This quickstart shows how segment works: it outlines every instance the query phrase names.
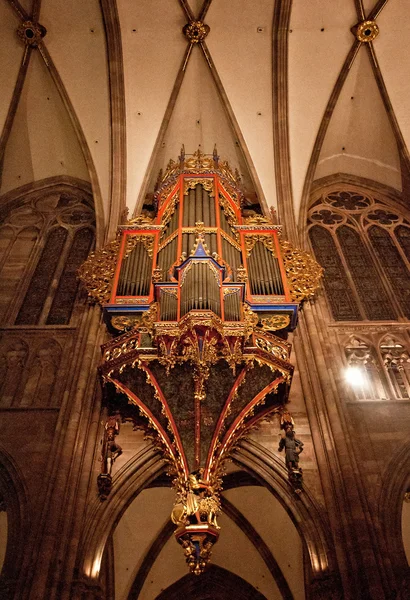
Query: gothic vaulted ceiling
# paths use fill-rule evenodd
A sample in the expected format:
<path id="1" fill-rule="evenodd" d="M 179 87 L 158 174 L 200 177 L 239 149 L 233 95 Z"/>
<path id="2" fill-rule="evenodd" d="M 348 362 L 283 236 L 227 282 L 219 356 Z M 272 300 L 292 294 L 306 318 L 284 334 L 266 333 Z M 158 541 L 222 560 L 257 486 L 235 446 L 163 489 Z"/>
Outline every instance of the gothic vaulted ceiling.
<path id="1" fill-rule="evenodd" d="M 0 48 L 0 202 L 8 201 L 19 187 L 62 175 L 91 183 L 101 230 L 104 222 L 106 236 L 113 233 L 126 205 L 133 214 L 152 193 L 159 170 L 185 146 L 185 153 L 193 153 L 200 145 L 202 152 L 211 153 L 216 143 L 219 155 L 240 171 L 249 201 L 278 208 L 281 217 L 297 223 L 300 207 L 305 205 L 313 184 L 340 173 L 375 181 L 400 193 L 408 180 L 410 129 L 410 13 L 406 0 L 312 0 L 305 2 L 262 0 L 176 0 L 160 1 L 104 0 L 0 0 L 1 43 Z M 191 42 L 182 30 L 187 21 L 202 20 L 207 26 L 199 43 Z M 355 29 L 356 25 L 366 20 L 372 23 Z"/>

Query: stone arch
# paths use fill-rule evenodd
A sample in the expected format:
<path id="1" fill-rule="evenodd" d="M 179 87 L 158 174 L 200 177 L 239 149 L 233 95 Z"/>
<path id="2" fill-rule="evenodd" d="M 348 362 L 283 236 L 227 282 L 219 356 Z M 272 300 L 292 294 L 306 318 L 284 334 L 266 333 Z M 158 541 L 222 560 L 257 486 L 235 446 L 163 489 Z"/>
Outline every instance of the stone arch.
<path id="1" fill-rule="evenodd" d="M 229 600 L 234 597 L 237 600 L 266 600 L 265 596 L 258 591 L 249 583 L 237 575 L 221 567 L 212 564 L 200 577 L 196 577 L 191 574 L 186 575 L 163 591 L 155 600 L 178 600 L 183 597 L 186 600 Z"/>
<path id="2" fill-rule="evenodd" d="M 325 195 L 342 189 L 350 192 L 362 194 L 374 198 L 376 202 L 384 204 L 388 207 L 402 214 L 408 219 L 410 216 L 408 210 L 403 207 L 403 202 L 401 196 L 395 189 L 382 185 L 375 181 L 344 173 L 339 173 L 334 175 L 325 177 L 318 180 L 313 183 L 309 192 L 303 197 L 299 213 L 299 230 L 302 234 L 301 242 L 304 247 L 309 248 L 307 227 L 308 213 L 315 203 Z"/>
<path id="3" fill-rule="evenodd" d="M 166 468 L 166 464 L 155 447 L 151 445 L 145 447 L 131 459 L 114 475 L 112 483 L 114 489 L 103 504 L 97 497 L 91 505 L 85 525 L 83 541 L 80 549 L 77 562 L 78 566 L 79 576 L 96 581 L 99 575 L 102 557 L 108 537 L 115 527 L 128 507 L 144 488 L 148 486 Z"/>
<path id="4" fill-rule="evenodd" d="M 406 443 L 396 452 L 384 471 L 380 488 L 380 493 L 378 505 L 379 509 L 378 516 L 386 545 L 386 550 L 391 562 L 393 571 L 398 585 L 397 598 L 406 598 L 405 594 L 400 595 L 400 590 L 410 590 L 410 574 L 403 544 L 401 519 L 404 494 L 410 487 L 410 443 Z"/>
<path id="5" fill-rule="evenodd" d="M 22 541 L 26 538 L 30 523 L 27 508 L 27 493 L 22 475 L 20 473 L 14 461 L 4 448 L 0 447 L 0 492 L 3 498 L 7 514 L 8 529 L 6 553 L 5 558 L 0 576 L 0 598 L 13 598 L 19 579 L 20 571 L 22 566 L 24 545 Z"/>
<path id="6" fill-rule="evenodd" d="M 287 470 L 282 462 L 273 454 L 252 439 L 242 442 L 233 454 L 234 461 L 248 472 L 274 495 L 281 503 L 297 529 L 307 552 L 312 579 L 319 579 L 333 577 L 338 578 L 335 558 L 329 533 L 330 529 L 308 489 L 305 488 L 301 494 L 297 496 L 288 480 Z"/>
<path id="7" fill-rule="evenodd" d="M 311 579 L 317 581 L 332 578 L 338 586 L 338 574 L 336 570 L 336 563 L 329 534 L 329 530 L 314 500 L 307 489 L 300 496 L 296 495 L 287 478 L 287 471 L 281 461 L 257 443 L 253 441 L 245 441 L 233 454 L 234 461 L 252 475 L 254 479 L 269 490 L 281 503 L 290 517 L 300 535 L 309 560 Z M 166 465 L 159 453 L 153 446 L 147 446 L 126 463 L 113 478 L 113 490 L 103 504 L 97 497 L 90 508 L 84 529 L 84 535 L 77 562 L 79 576 L 90 583 L 98 581 L 102 557 L 107 540 L 127 508 L 140 492 L 151 484 L 159 475 L 165 471 Z"/>

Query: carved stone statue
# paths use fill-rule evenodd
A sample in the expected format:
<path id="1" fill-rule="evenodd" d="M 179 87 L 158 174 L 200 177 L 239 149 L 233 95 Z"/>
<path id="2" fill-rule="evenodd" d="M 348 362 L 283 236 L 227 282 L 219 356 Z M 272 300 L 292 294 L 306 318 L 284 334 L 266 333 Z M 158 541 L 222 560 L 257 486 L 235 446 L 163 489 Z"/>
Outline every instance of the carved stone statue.
<path id="1" fill-rule="evenodd" d="M 291 425 L 287 425 L 285 431 L 285 436 L 280 439 L 278 451 L 281 452 L 285 447 L 285 457 L 286 465 L 289 471 L 299 471 L 299 456 L 303 449 L 303 443 L 295 437 L 295 433 Z"/>
<path id="2" fill-rule="evenodd" d="M 111 475 L 114 462 L 122 453 L 122 448 L 116 441 L 115 437 L 119 434 L 120 428 L 120 422 L 118 414 L 108 417 L 105 427 L 105 432 L 103 441 L 102 456 L 102 473 Z"/>

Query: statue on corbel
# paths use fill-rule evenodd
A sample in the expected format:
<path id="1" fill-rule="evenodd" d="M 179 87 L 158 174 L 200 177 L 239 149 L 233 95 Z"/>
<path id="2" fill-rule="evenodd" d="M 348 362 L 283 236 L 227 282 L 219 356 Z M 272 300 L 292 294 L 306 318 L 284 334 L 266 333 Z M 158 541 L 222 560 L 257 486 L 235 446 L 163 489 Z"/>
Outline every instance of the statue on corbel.
<path id="1" fill-rule="evenodd" d="M 302 470 L 299 466 L 299 456 L 303 451 L 303 442 L 296 438 L 296 433 L 294 430 L 294 422 L 292 417 L 289 412 L 284 412 L 281 417 L 281 421 L 280 426 L 283 431 L 279 444 L 278 451 L 281 452 L 285 448 L 285 461 L 288 472 L 289 481 L 298 494 L 302 492 L 303 474 Z"/>
<path id="2" fill-rule="evenodd" d="M 119 433 L 120 429 L 120 418 L 118 414 L 108 416 L 104 429 L 104 435 L 101 443 L 102 445 L 100 461 L 101 459 L 101 472 L 97 478 L 97 482 L 100 498 L 102 501 L 106 499 L 111 490 L 112 482 L 112 468 L 115 461 L 122 453 L 122 447 L 116 442 L 116 437 Z"/>

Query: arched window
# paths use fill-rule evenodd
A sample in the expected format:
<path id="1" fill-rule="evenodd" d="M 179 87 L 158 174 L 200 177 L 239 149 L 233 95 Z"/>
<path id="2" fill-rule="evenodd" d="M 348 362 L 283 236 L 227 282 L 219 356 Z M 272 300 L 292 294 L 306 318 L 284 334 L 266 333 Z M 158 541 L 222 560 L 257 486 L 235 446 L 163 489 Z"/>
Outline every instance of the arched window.
<path id="1" fill-rule="evenodd" d="M 32 193 L 9 212 L 0 226 L 0 276 L 2 280 L 2 296 L 0 306 L 0 320 L 3 325 L 68 325 L 72 317 L 78 290 L 77 270 L 87 257 L 93 245 L 94 237 L 95 218 L 89 195 L 81 190 L 73 190 L 68 193 L 63 191 L 58 187 L 44 192 Z"/>
<path id="2" fill-rule="evenodd" d="M 324 284 L 333 317 L 338 321 L 353 321 L 358 320 L 379 321 L 394 320 L 410 317 L 410 224 L 398 210 L 392 210 L 384 203 L 368 195 L 345 190 L 328 193 L 314 203 L 309 212 L 309 237 L 318 262 L 324 267 Z"/>
<path id="3" fill-rule="evenodd" d="M 346 381 L 353 390 L 357 399 L 362 400 L 402 399 L 406 400 L 410 399 L 410 355 L 403 342 L 392 335 L 384 335 L 370 332 L 369 336 L 373 341 L 366 341 L 353 335 L 345 345 L 344 350 L 347 364 Z"/>
<path id="4" fill-rule="evenodd" d="M 391 336 L 387 336 L 380 342 L 380 352 L 384 368 L 390 384 L 393 395 L 398 398 L 406 399 L 410 398 L 410 357 L 409 353 L 400 341 Z"/>
<path id="5" fill-rule="evenodd" d="M 383 398 L 387 396 L 382 383 L 376 353 L 370 344 L 363 340 L 353 336 L 349 341 L 345 348 L 345 353 L 348 365 L 347 380 L 353 388 L 357 398 L 363 400 L 371 400 Z"/>

